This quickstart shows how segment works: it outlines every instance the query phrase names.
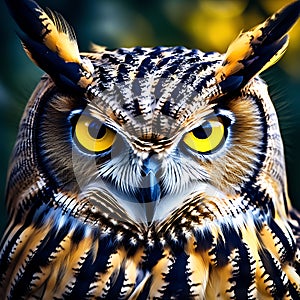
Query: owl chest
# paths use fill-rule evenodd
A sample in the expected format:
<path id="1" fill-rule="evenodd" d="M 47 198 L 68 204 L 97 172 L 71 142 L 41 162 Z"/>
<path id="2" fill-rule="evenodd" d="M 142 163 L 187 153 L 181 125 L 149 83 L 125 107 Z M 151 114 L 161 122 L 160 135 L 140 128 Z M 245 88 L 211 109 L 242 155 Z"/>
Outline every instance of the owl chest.
<path id="1" fill-rule="evenodd" d="M 292 273 L 292 267 L 286 264 L 285 269 L 276 265 L 278 261 L 273 253 L 259 249 L 251 239 L 241 235 L 232 228 L 222 234 L 209 231 L 198 232 L 191 230 L 179 235 L 180 229 L 167 229 L 159 233 L 149 230 L 138 240 L 138 234 L 132 228 L 127 231 L 103 225 L 101 230 L 68 218 L 59 218 L 56 211 L 47 209 L 39 215 L 41 223 L 37 222 L 37 214 L 30 225 L 29 219 L 16 230 L 11 232 L 0 262 L 4 271 L 4 286 L 12 286 L 11 290 L 3 292 L 12 295 L 12 299 L 36 297 L 43 299 L 266 299 L 279 292 L 283 297 L 293 292 L 297 295 L 296 283 L 285 274 Z M 288 279 L 286 284 L 274 280 L 279 275 Z M 53 220 L 55 222 L 43 222 L 43 218 Z M 15 264 L 8 264 L 12 259 Z M 268 266 L 274 267 L 276 271 L 272 270 Z"/>

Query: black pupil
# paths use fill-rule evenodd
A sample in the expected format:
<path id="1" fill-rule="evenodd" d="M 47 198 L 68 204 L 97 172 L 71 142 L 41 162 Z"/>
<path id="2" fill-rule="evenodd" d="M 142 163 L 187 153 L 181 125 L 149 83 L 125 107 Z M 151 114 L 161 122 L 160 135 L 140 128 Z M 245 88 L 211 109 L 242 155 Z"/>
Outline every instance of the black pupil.
<path id="1" fill-rule="evenodd" d="M 209 122 L 205 122 L 203 125 L 198 127 L 193 130 L 192 131 L 192 132 L 196 138 L 201 139 L 205 139 L 210 136 L 212 132 L 212 128 Z"/>
<path id="2" fill-rule="evenodd" d="M 95 139 L 99 139 L 103 138 L 106 132 L 106 126 L 97 121 L 93 121 L 89 124 L 88 129 L 88 131 L 91 137 Z"/>

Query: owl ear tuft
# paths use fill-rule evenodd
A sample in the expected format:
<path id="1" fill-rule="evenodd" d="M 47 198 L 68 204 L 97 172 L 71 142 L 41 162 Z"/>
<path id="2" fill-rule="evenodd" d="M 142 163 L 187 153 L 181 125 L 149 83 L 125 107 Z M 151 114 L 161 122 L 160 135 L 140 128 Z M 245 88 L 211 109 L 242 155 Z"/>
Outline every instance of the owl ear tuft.
<path id="1" fill-rule="evenodd" d="M 42 69 L 49 74 L 58 85 L 78 90 L 85 90 L 92 81 L 93 69 L 92 63 L 86 58 L 81 59 L 75 35 L 71 27 L 61 15 L 48 9 L 45 11 L 35 2 L 31 0 L 6 0 L 6 3 L 13 17 L 21 30 L 19 36 L 25 51 L 31 60 Z"/>
<path id="2" fill-rule="evenodd" d="M 288 36 L 287 34 L 291 27 L 295 24 L 299 17 L 300 9 L 300 1 L 296 1 L 286 6 L 274 14 L 261 24 L 246 32 L 242 32 L 230 45 L 225 55 L 225 58 L 221 66 L 216 70 L 215 77 L 221 88 L 224 93 L 240 88 L 246 84 L 252 77 L 268 68 L 277 62 L 282 56 L 286 50 L 288 45 Z"/>

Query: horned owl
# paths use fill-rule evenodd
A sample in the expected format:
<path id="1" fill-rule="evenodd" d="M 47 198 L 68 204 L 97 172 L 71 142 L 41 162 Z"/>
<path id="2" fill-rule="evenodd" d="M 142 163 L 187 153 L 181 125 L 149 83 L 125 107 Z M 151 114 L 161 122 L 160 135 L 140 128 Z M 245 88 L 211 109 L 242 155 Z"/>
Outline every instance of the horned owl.
<path id="1" fill-rule="evenodd" d="M 97 46 L 89 53 L 79 53 L 74 32 L 60 14 L 42 8 L 31 0 L 6 0 L 10 11 L 22 31 L 19 35 L 28 57 L 46 72 L 31 97 L 23 115 L 9 170 L 7 189 L 7 206 L 9 222 L 1 244 L 0 267 L 0 294 L 7 299 L 300 299 L 300 229 L 298 212 L 292 208 L 287 192 L 283 147 L 276 115 L 265 84 L 258 74 L 273 64 L 283 55 L 288 43 L 287 33 L 299 16 L 300 2 L 292 3 L 249 31 L 241 33 L 224 54 L 203 52 L 182 47 L 124 48 L 112 50 Z"/>

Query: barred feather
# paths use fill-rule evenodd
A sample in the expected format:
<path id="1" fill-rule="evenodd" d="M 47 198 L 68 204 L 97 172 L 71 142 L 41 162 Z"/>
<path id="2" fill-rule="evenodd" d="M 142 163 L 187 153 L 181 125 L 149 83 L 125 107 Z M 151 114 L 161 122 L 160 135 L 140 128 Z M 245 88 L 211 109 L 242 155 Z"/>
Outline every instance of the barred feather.
<path id="1" fill-rule="evenodd" d="M 64 47 L 73 37 L 67 37 L 68 26 L 58 15 L 46 14 L 32 1 L 12 1 L 10 5 L 16 19 L 21 18 L 16 4 L 29 8 L 29 14 L 37 18 L 18 24 L 28 36 L 23 39 L 30 54 L 40 65 L 46 58 L 48 75 L 44 76 L 31 97 L 22 118 L 16 144 L 12 157 L 7 188 L 7 207 L 10 218 L 0 246 L 0 294 L 7 299 L 227 299 L 300 299 L 300 214 L 292 208 L 287 193 L 283 146 L 276 114 L 267 90 L 267 85 L 255 74 L 268 63 L 269 59 L 284 49 L 286 32 L 299 16 L 294 11 L 290 20 L 288 11 L 300 10 L 299 4 L 292 4 L 264 23 L 262 28 L 268 28 L 271 34 L 255 47 L 243 44 L 244 37 L 233 43 L 227 54 L 207 53 L 182 47 L 122 48 L 112 51 L 96 47 L 95 52 L 82 55 L 81 59 L 93 65 L 93 80 L 86 85 L 79 85 L 80 93 L 74 93 L 82 74 L 77 72 L 80 64 Z M 91 132 L 98 123 L 100 128 L 96 138 L 102 140 L 107 132 L 114 136 L 106 151 L 93 152 L 80 143 L 75 134 L 81 116 L 92 119 Z M 214 128 L 204 127 L 211 119 L 222 124 L 224 133 L 216 150 L 208 152 L 197 151 L 185 143 L 185 136 L 191 133 L 208 138 Z M 263 62 L 248 64 L 261 48 L 263 54 L 269 41 L 275 50 L 265 55 Z M 260 42 L 260 27 L 255 27 L 255 35 Z M 27 23 L 37 25 L 35 29 L 27 29 Z M 57 49 L 60 37 L 63 50 Z"/>
<path id="2" fill-rule="evenodd" d="M 287 33 L 297 20 L 299 16 L 300 2 L 296 1 L 278 11 L 261 24 L 246 32 L 241 32 L 239 36 L 232 42 L 227 51 L 221 67 L 216 70 L 216 81 L 222 85 L 222 81 L 228 81 L 231 77 L 235 77 L 235 82 L 239 83 L 238 87 L 240 87 L 248 82 L 251 77 L 258 73 L 262 72 L 273 65 L 282 57 L 286 50 L 288 45 L 288 38 Z"/>
<path id="3" fill-rule="evenodd" d="M 22 32 L 20 35 L 24 49 L 31 60 L 50 75 L 57 83 L 61 82 L 69 87 L 78 88 L 86 88 L 92 82 L 93 66 L 87 59 L 82 60 L 80 56 L 75 34 L 72 28 L 61 15 L 48 9 L 48 14 L 35 2 L 31 0 L 22 1 L 16 0 L 5 1 Z"/>

